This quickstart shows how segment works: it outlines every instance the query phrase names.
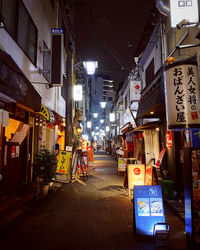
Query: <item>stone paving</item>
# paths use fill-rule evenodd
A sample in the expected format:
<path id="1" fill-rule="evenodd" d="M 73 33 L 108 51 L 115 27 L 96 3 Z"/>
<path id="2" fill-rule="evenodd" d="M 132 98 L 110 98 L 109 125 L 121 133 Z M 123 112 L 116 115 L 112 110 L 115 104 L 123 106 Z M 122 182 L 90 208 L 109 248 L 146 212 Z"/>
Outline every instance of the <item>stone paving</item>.
<path id="1" fill-rule="evenodd" d="M 78 182 L 65 184 L 55 192 L 48 195 L 45 199 L 37 201 L 27 214 L 15 225 L 6 233 L 0 235 L 0 250 L 16 249 L 25 250 L 55 250 L 79 250 L 108 249 L 112 250 L 141 249 L 156 249 L 153 242 L 137 238 L 133 231 L 133 207 L 132 198 L 128 196 L 127 190 L 122 189 L 123 176 L 117 173 L 117 162 L 107 155 L 100 154 L 95 156 L 95 161 L 93 167 L 90 167 L 89 178 L 84 185 Z M 167 207 L 165 207 L 166 222 L 171 226 L 169 241 L 169 246 L 162 249 L 186 249 L 186 245 L 184 233 L 184 223 Z"/>

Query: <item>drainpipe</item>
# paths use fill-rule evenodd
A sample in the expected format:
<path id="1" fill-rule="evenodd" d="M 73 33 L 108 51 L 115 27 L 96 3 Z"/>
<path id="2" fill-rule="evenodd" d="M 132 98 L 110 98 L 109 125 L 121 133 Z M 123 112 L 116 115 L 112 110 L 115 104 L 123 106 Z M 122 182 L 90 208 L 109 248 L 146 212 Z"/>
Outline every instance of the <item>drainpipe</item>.
<path id="1" fill-rule="evenodd" d="M 71 146 L 73 145 L 72 138 L 72 130 L 73 132 L 72 123 L 72 119 L 73 103 L 72 96 L 73 78 L 73 52 L 71 48 L 69 48 L 67 55 L 66 70 L 67 84 L 66 89 L 67 87 L 66 105 L 66 109 L 65 122 L 66 122 L 65 126 L 65 147 L 67 146 Z"/>

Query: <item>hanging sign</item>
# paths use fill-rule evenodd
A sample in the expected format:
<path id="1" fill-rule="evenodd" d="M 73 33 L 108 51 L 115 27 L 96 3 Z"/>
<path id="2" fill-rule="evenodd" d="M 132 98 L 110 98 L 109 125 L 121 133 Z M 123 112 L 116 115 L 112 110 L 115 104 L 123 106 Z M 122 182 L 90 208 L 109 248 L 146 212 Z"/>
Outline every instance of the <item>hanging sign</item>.
<path id="1" fill-rule="evenodd" d="M 166 134 L 166 145 L 167 149 L 171 149 L 172 147 L 172 135 L 171 130 L 168 130 Z"/>
<path id="2" fill-rule="evenodd" d="M 188 61 L 183 62 L 180 61 L 166 67 L 165 76 L 165 94 L 166 110 L 167 122 L 168 128 L 185 127 L 190 127 L 190 125 L 200 126 L 200 103 L 199 98 L 200 100 L 199 92 L 198 75 L 197 66 L 196 62 Z"/>

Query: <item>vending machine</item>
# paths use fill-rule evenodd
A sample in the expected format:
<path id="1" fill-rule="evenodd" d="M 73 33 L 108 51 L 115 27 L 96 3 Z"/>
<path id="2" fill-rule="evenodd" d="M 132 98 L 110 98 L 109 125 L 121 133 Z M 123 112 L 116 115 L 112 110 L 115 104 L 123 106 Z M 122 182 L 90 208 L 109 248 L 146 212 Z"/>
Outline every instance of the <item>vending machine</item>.
<path id="1" fill-rule="evenodd" d="M 188 247 L 192 249 L 199 248 L 200 246 L 200 148 L 186 148 L 183 150 L 184 154 L 184 182 L 185 204 L 185 217 L 186 235 Z"/>

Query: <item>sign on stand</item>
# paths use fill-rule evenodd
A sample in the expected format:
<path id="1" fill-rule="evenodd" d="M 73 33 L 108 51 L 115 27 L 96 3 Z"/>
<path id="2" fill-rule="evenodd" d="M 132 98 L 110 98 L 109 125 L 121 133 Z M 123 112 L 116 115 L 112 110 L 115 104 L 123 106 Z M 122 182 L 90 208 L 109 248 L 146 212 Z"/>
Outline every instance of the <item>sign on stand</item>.
<path id="1" fill-rule="evenodd" d="M 129 196 L 131 195 L 131 191 L 133 191 L 133 187 L 136 185 L 144 185 L 145 179 L 145 165 L 143 164 L 129 164 L 127 165 L 128 171 L 128 188 Z"/>
<path id="2" fill-rule="evenodd" d="M 126 172 L 127 162 L 127 158 L 118 158 L 118 172 Z"/>
<path id="3" fill-rule="evenodd" d="M 71 152 L 64 151 L 60 151 L 59 154 L 57 166 L 56 173 L 56 180 L 62 181 L 66 181 L 70 179 L 70 173 L 69 169 L 71 156 Z"/>
<path id="4" fill-rule="evenodd" d="M 153 186 L 134 186 L 134 205 L 136 233 L 140 235 L 142 235 L 153 236 L 153 232 L 154 226 L 157 223 L 165 223 L 165 219 L 164 212 L 162 195 L 161 186 L 157 185 Z"/>

